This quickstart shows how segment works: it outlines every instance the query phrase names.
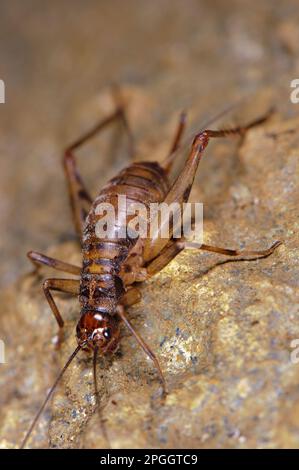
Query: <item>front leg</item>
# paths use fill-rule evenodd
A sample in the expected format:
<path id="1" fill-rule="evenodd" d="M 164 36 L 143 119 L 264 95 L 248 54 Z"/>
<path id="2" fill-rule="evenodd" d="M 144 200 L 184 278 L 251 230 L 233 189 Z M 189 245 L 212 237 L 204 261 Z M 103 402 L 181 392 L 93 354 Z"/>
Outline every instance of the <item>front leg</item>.
<path id="1" fill-rule="evenodd" d="M 59 327 L 58 336 L 58 342 L 57 346 L 59 347 L 63 338 L 63 331 L 64 321 L 58 308 L 50 291 L 53 290 L 68 293 L 75 295 L 79 295 L 80 281 L 72 279 L 58 279 L 54 278 L 54 279 L 49 278 L 44 281 L 43 286 L 43 290 L 46 298 L 49 304 L 57 322 Z"/>

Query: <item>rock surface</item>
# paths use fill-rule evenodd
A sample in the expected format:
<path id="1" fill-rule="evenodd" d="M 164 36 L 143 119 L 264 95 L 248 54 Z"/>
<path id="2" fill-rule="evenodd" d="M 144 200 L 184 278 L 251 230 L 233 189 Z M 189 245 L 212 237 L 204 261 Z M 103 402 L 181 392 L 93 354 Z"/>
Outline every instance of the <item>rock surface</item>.
<path id="1" fill-rule="evenodd" d="M 59 21 L 55 8 L 48 6 L 49 21 L 55 32 L 42 28 L 39 21 L 44 15 L 33 1 L 35 14 L 11 3 L 4 15 L 2 34 L 20 25 L 18 33 L 5 52 L 16 97 L 7 106 L 1 133 L 3 147 L 0 152 L 11 159 L 3 161 L 1 196 L 1 217 L 8 230 L 1 241 L 7 248 L 2 267 L 4 288 L 1 295 L 0 338 L 5 341 L 6 364 L 0 364 L 0 447 L 5 448 L 17 447 L 51 384 L 75 346 L 75 327 L 79 312 L 77 301 L 64 295 L 55 295 L 66 322 L 66 337 L 61 350 L 56 351 L 51 340 L 56 333 L 56 325 L 41 290 L 42 278 L 58 276 L 56 272 L 42 268 L 39 277 L 27 273 L 16 279 L 18 271 L 26 268 L 24 253 L 30 247 L 69 262 L 80 263 L 80 253 L 73 236 L 58 154 L 67 141 L 66 136 L 73 138 L 112 108 L 108 90 L 96 91 L 116 75 L 122 82 L 131 124 L 136 134 L 138 157 L 161 160 L 167 151 L 179 110 L 187 106 L 195 119 L 215 112 L 249 89 L 253 91 L 251 102 L 239 110 L 235 120 L 242 123 L 275 104 L 278 110 L 267 123 L 250 131 L 241 142 L 217 141 L 210 146 L 201 164 L 191 199 L 205 202 L 204 242 L 227 247 L 267 248 L 277 239 L 284 242 L 270 257 L 256 261 L 225 262 L 226 257 L 192 250 L 180 254 L 169 266 L 142 287 L 142 302 L 129 310 L 132 322 L 156 352 L 166 377 L 169 393 L 164 403 L 160 398 L 157 374 L 132 337 L 124 329 L 121 350 L 114 358 L 98 359 L 98 371 L 102 417 L 97 413 L 94 399 L 91 358 L 81 352 L 67 372 L 29 442 L 29 447 L 100 448 L 109 445 L 114 448 L 139 447 L 151 448 L 255 447 L 270 448 L 299 446 L 299 365 L 291 362 L 291 341 L 299 337 L 298 309 L 299 299 L 299 119 L 294 116 L 298 110 L 289 101 L 289 83 L 298 69 L 298 57 L 296 21 L 292 2 L 273 11 L 265 2 L 259 2 L 254 13 L 250 1 L 230 10 L 224 25 L 221 1 L 216 9 L 190 0 L 190 8 L 181 13 L 179 1 L 165 1 L 163 10 L 128 1 L 126 12 L 120 10 L 124 2 L 116 2 L 123 20 L 120 24 L 120 38 L 125 34 L 129 53 L 118 37 L 111 39 L 111 23 L 116 7 L 92 2 L 84 9 L 80 1 L 75 14 L 67 9 L 67 2 L 61 2 Z M 112 129 L 93 147 L 82 151 L 82 161 L 88 156 L 89 181 L 95 190 L 127 162 L 124 143 Z M 151 18 L 147 32 L 132 31 L 132 17 L 139 23 Z M 96 35 L 97 20 L 104 10 L 108 26 Z M 101 41 L 100 64 L 95 65 L 95 43 L 92 34 Z M 46 70 L 39 63 L 48 49 L 52 52 Z M 24 97 L 24 83 L 18 84 L 17 71 L 27 81 L 28 93 Z M 199 30 L 194 11 L 206 19 Z M 80 76 L 81 83 L 73 80 L 72 65 Z M 218 52 L 221 41 L 225 42 L 227 52 Z M 149 58 L 144 53 L 151 45 L 154 49 Z M 115 44 L 115 57 L 110 53 L 109 44 Z M 13 50 L 18 51 L 18 60 L 10 58 Z M 64 79 L 71 84 L 69 89 L 60 85 Z M 22 52 L 28 60 L 26 67 L 21 60 Z M 42 116 L 45 100 L 49 111 Z M 276 80 L 270 78 L 275 71 L 280 77 Z M 275 48 L 270 39 L 275 30 Z M 64 40 L 62 49 L 58 47 L 61 36 Z M 31 20 L 17 23 L 25 16 Z"/>
<path id="2" fill-rule="evenodd" d="M 295 177 L 299 172 L 299 119 L 269 123 L 248 133 L 237 154 L 240 174 L 215 210 L 216 215 L 205 223 L 205 241 L 231 247 L 242 246 L 264 248 L 279 238 L 284 242 L 271 257 L 255 261 L 240 261 L 223 264 L 224 257 L 191 250 L 179 255 L 168 267 L 142 287 L 142 302 L 129 311 L 134 324 L 156 351 L 166 376 L 169 392 L 164 404 L 159 397 L 159 385 L 155 371 L 135 342 L 125 331 L 120 353 L 111 359 L 99 360 L 98 367 L 103 418 L 110 445 L 116 447 L 297 447 L 299 442 L 299 400 L 298 367 L 290 361 L 290 340 L 299 337 L 298 321 L 298 222 L 299 192 Z M 34 275 L 27 275 L 8 291 L 2 301 L 1 330 L 6 338 L 7 364 L 2 366 L 2 446 L 14 446 L 21 437 L 47 388 L 75 346 L 74 327 L 79 314 L 76 300 L 59 298 L 58 304 L 67 320 L 66 340 L 61 351 L 56 353 L 50 342 L 56 326 L 41 292 L 40 283 Z M 91 359 L 82 352 L 67 373 L 50 406 L 32 437 L 30 445 L 38 447 L 47 445 L 47 428 L 51 447 L 103 447 L 107 445 L 93 397 Z M 80 262 L 79 253 L 75 243 L 67 242 L 48 251 L 59 258 Z"/>

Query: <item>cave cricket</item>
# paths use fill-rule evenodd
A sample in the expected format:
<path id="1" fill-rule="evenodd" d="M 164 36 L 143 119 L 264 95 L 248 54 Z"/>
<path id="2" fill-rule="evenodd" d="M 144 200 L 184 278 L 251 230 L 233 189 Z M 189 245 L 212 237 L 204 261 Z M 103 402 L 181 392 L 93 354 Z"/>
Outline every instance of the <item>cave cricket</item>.
<path id="1" fill-rule="evenodd" d="M 145 353 L 152 361 L 158 373 L 164 396 L 167 392 L 165 379 L 157 357 L 129 320 L 126 312 L 127 308 L 139 302 L 141 295 L 137 285 L 160 272 L 169 263 L 187 246 L 185 237 L 177 238 L 173 236 L 173 225 L 167 238 L 161 236 L 161 223 L 150 237 L 143 238 L 117 237 L 120 226 L 116 224 L 108 239 L 97 237 L 95 226 L 100 217 L 96 210 L 98 202 L 110 203 L 116 207 L 118 195 L 125 195 L 128 200 L 136 201 L 146 205 L 163 202 L 167 204 L 177 203 L 181 206 L 188 201 L 198 166 L 210 139 L 233 136 L 243 136 L 249 129 L 262 123 L 268 118 L 268 114 L 244 126 L 219 130 L 210 130 L 205 128 L 224 114 L 223 112 L 208 122 L 203 130 L 194 135 L 189 144 L 189 153 L 180 174 L 171 183 L 170 173 L 174 163 L 179 158 L 182 137 L 187 117 L 182 113 L 168 154 L 162 163 L 135 160 L 133 138 L 119 90 L 115 94 L 115 111 L 97 124 L 88 132 L 67 148 L 64 153 L 63 162 L 74 223 L 82 251 L 82 266 L 76 266 L 33 251 L 28 252 L 28 256 L 35 266 L 46 265 L 57 270 L 77 276 L 79 279 L 50 278 L 43 281 L 43 291 L 59 327 L 58 339 L 61 343 L 64 321 L 52 295 L 53 291 L 65 292 L 78 297 L 80 305 L 80 313 L 76 331 L 77 337 L 77 346 L 68 359 L 46 397 L 23 440 L 21 447 L 25 447 L 38 420 L 65 371 L 81 350 L 93 353 L 93 370 L 96 400 L 98 396 L 96 369 L 97 355 L 113 354 L 119 346 L 121 322 L 127 327 Z M 129 140 L 132 163 L 106 184 L 95 199 L 91 197 L 83 182 L 77 167 L 75 152 L 86 142 L 115 121 L 121 122 Z M 201 244 L 198 249 L 234 257 L 251 257 L 250 260 L 269 256 L 281 242 L 277 241 L 267 250 L 236 250 Z M 122 224 L 128 224 L 131 216 L 126 214 L 122 219 Z"/>

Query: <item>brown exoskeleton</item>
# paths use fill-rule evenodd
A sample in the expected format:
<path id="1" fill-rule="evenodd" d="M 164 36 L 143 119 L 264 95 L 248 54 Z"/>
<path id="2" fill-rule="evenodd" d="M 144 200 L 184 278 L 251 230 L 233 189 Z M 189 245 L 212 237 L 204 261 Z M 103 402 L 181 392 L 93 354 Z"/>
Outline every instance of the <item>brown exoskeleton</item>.
<path id="1" fill-rule="evenodd" d="M 115 352 L 119 344 L 121 321 L 127 326 L 147 355 L 151 358 L 157 369 L 165 394 L 166 390 L 164 377 L 157 358 L 127 318 L 125 308 L 136 303 L 141 299 L 137 284 L 161 271 L 172 259 L 186 247 L 185 238 L 175 239 L 171 231 L 168 238 L 161 237 L 160 225 L 152 236 L 145 238 L 118 238 L 119 225 L 115 225 L 109 238 L 99 238 L 94 228 L 100 217 L 97 213 L 96 208 L 100 202 L 109 203 L 116 207 L 118 195 L 125 195 L 128 200 L 140 202 L 147 206 L 151 203 L 187 203 L 199 162 L 210 139 L 244 134 L 248 129 L 264 121 L 266 116 L 243 127 L 224 130 L 205 130 L 197 134 L 193 139 L 188 157 L 181 172 L 172 184 L 168 178 L 175 159 L 185 125 L 185 116 L 182 115 L 168 156 L 162 163 L 146 161 L 134 162 L 124 169 L 105 186 L 95 200 L 91 198 L 84 185 L 77 168 L 74 151 L 109 124 L 118 119 L 122 121 L 132 144 L 131 135 L 123 106 L 117 106 L 116 111 L 97 125 L 65 151 L 63 160 L 76 230 L 81 241 L 83 262 L 81 267 L 69 264 L 32 251 L 28 253 L 29 258 L 36 266 L 44 264 L 61 271 L 79 276 L 79 279 L 45 279 L 43 286 L 45 295 L 59 326 L 60 338 L 64 322 L 50 291 L 60 291 L 78 296 L 81 307 L 80 318 L 77 327 L 77 347 L 71 355 L 47 396 L 24 439 L 22 444 L 24 448 L 38 419 L 62 375 L 76 355 L 81 349 L 93 351 L 94 377 L 96 385 L 95 367 L 97 355 Z M 232 256 L 244 256 L 265 257 L 271 254 L 281 242 L 275 242 L 269 249 L 259 251 L 233 250 L 202 244 L 199 249 Z M 121 223 L 127 225 L 130 218 L 126 213 Z"/>

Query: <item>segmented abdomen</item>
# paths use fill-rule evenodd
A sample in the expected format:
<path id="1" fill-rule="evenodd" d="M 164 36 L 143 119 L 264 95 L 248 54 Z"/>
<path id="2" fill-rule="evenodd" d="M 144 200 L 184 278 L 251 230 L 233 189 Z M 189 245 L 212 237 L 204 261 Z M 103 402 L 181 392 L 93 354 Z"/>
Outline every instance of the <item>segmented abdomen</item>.
<path id="1" fill-rule="evenodd" d="M 81 282 L 80 299 L 81 304 L 87 308 L 112 311 L 123 292 L 122 282 L 118 275 L 122 265 L 138 239 L 129 237 L 119 238 L 117 233 L 126 233 L 127 224 L 134 215 L 118 214 L 118 195 L 126 196 L 127 203 L 142 203 L 148 208 L 150 203 L 163 201 L 169 186 L 164 170 L 156 162 L 136 162 L 123 170 L 103 188 L 93 203 L 86 220 L 83 235 L 83 266 Z M 115 225 L 107 238 L 99 237 L 95 226 L 102 216 L 97 211 L 100 203 L 109 203 L 114 206 L 116 218 L 120 220 L 120 226 Z"/>

